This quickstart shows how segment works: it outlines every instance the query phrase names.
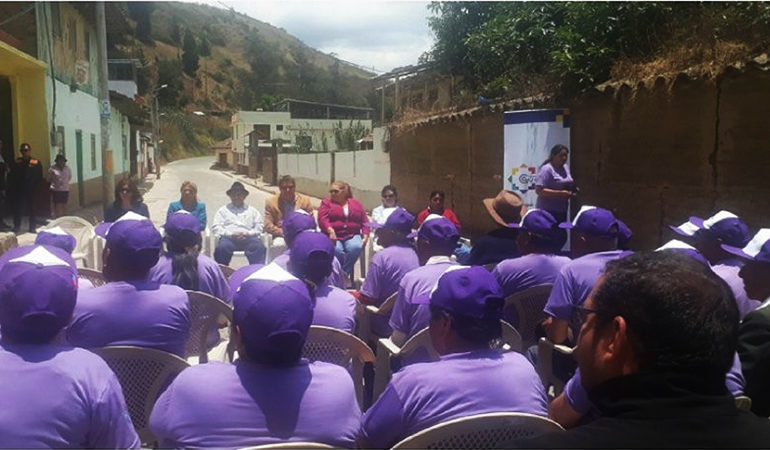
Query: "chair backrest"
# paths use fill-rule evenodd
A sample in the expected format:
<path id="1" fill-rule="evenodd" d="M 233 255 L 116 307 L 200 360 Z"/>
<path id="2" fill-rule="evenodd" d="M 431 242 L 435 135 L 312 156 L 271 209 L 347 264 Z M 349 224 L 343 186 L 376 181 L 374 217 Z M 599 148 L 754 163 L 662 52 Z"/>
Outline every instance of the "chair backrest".
<path id="1" fill-rule="evenodd" d="M 89 281 L 94 287 L 98 287 L 108 283 L 104 276 L 102 272 L 94 269 L 84 268 L 78 268 L 78 278 L 85 279 Z"/>
<path id="2" fill-rule="evenodd" d="M 734 398 L 736 408 L 746 411 L 751 411 L 752 402 L 751 398 L 745 395 L 739 395 Z"/>
<path id="3" fill-rule="evenodd" d="M 377 309 L 376 315 L 390 315 L 391 312 L 395 304 L 396 299 L 398 295 L 398 292 L 395 292 L 385 300 Z"/>
<path id="4" fill-rule="evenodd" d="M 200 364 L 208 361 L 208 352 L 207 339 L 211 330 L 218 330 L 219 326 L 219 319 L 223 317 L 232 324 L 233 313 L 232 306 L 210 294 L 198 291 L 191 291 L 187 290 L 190 311 L 191 325 L 189 336 L 186 344 L 185 357 L 198 356 Z"/>
<path id="5" fill-rule="evenodd" d="M 235 271 L 236 270 L 229 266 L 221 264 L 218 264 L 222 272 L 226 279 L 229 279 L 230 277 Z"/>
<path id="6" fill-rule="evenodd" d="M 537 343 L 536 330 L 538 325 L 548 317 L 543 310 L 546 304 L 553 286 L 552 284 L 546 284 L 537 286 L 512 294 L 505 299 L 504 312 L 504 317 L 508 318 L 514 315 L 518 318 L 518 323 L 512 323 L 519 332 L 522 338 L 523 348 L 527 348 Z"/>
<path id="7" fill-rule="evenodd" d="M 258 450 L 281 449 L 332 449 L 337 448 L 326 444 L 313 442 L 285 442 L 281 443 L 275 443 L 243 448 L 238 450 Z"/>
<path id="8" fill-rule="evenodd" d="M 465 417 L 438 424 L 416 433 L 396 444 L 392 449 L 410 449 L 414 448 L 431 449 L 478 449 L 509 448 L 514 441 L 535 437 L 546 433 L 563 431 L 562 427 L 555 422 L 544 417 L 523 413 L 490 413 Z"/>
<path id="9" fill-rule="evenodd" d="M 563 345 L 558 345 L 554 344 L 543 336 L 538 342 L 538 349 L 536 365 L 536 371 L 540 377 L 549 398 L 555 398 L 564 390 L 565 382 L 554 370 L 554 356 L 558 353 L 565 355 L 564 357 L 571 357 L 574 349 Z"/>
<path id="10" fill-rule="evenodd" d="M 76 216 L 62 216 L 48 223 L 43 229 L 53 228 L 58 226 L 71 235 L 76 239 L 76 246 L 73 251 L 73 255 L 80 253 L 85 257 L 89 265 L 94 265 L 93 257 L 94 251 L 93 249 L 94 227 L 91 223 L 80 217 Z"/>
<path id="11" fill-rule="evenodd" d="M 364 382 L 363 373 L 364 364 L 368 362 L 373 363 L 375 359 L 374 353 L 362 340 L 347 332 L 333 328 L 313 325 L 309 330 L 303 350 L 302 356 L 311 361 L 321 361 L 339 365 L 347 368 L 352 366 L 352 374 L 360 407 L 364 408 L 363 386 Z"/>
<path id="12" fill-rule="evenodd" d="M 104 359 L 107 364 L 116 375 L 121 385 L 131 419 L 142 443 L 151 443 L 156 440 L 148 427 L 149 418 L 156 400 L 173 379 L 183 370 L 189 366 L 184 360 L 173 354 L 158 350 L 131 346 L 115 346 L 92 349 L 92 351 Z"/>
<path id="13" fill-rule="evenodd" d="M 430 337 L 428 327 L 426 327 L 410 338 L 400 349 L 399 356 L 407 359 L 421 349 L 424 349 L 431 360 L 437 360 L 439 356 L 433 347 Z M 521 351 L 521 337 L 515 328 L 505 321 L 501 321 L 502 335 L 499 341 L 493 343 L 493 347 L 502 348 L 506 350 Z"/>

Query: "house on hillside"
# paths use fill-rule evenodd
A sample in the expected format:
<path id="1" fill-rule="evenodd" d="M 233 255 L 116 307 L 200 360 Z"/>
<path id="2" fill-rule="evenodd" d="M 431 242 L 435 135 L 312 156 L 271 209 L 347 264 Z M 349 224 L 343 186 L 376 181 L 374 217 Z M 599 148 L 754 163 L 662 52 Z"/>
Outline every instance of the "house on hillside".
<path id="1" fill-rule="evenodd" d="M 95 3 L 79 2 L 0 2 L 0 17 L 5 19 L 0 29 L 0 139 L 4 140 L 3 157 L 7 160 L 14 158 L 21 142 L 28 142 L 33 147 L 33 156 L 42 159 L 45 171 L 52 163 L 57 153 L 65 154 L 73 174 L 69 208 L 71 209 L 102 200 L 102 163 L 100 113 L 110 114 L 112 163 L 116 177 L 122 176 L 129 171 L 128 142 L 130 127 L 128 116 L 113 106 L 105 112 L 98 98 L 99 74 L 98 66 L 107 62 L 98 60 L 96 30 Z M 109 25 L 108 32 L 123 32 L 129 27 L 123 4 L 106 2 L 105 7 L 106 20 Z M 42 198 L 47 192 L 41 191 L 41 213 L 47 213 L 48 202 Z"/>
<path id="2" fill-rule="evenodd" d="M 406 113 L 412 112 L 425 113 L 434 113 L 446 110 L 461 102 L 459 85 L 461 77 L 441 73 L 429 64 L 420 64 L 400 67 L 371 79 L 372 85 L 383 99 L 383 103 L 393 104 L 392 118 L 384 117 L 384 111 L 380 118 L 383 123 L 389 119 L 401 117 Z"/>
<path id="3" fill-rule="evenodd" d="M 301 153 L 338 151 L 335 136 L 335 128 L 355 126 L 364 128 L 367 135 L 372 129 L 372 116 L 373 110 L 369 108 L 320 103 L 291 99 L 285 99 L 275 105 L 274 111 L 239 111 L 231 117 L 232 137 L 232 150 L 234 161 L 234 167 L 238 172 L 254 176 L 263 171 L 264 157 L 274 158 L 278 153 L 287 151 Z"/>
<path id="4" fill-rule="evenodd" d="M 228 168 L 233 166 L 232 138 L 228 138 L 224 140 L 219 142 L 218 142 L 211 146 L 211 151 L 215 154 L 216 158 L 216 163 L 219 167 Z"/>

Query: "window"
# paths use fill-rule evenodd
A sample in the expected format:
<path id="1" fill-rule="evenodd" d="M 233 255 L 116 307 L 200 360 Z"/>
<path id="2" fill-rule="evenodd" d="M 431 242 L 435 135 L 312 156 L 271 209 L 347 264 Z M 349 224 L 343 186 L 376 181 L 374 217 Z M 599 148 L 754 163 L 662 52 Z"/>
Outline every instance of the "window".
<path id="1" fill-rule="evenodd" d="M 91 169 L 92 171 L 96 171 L 96 160 L 97 162 L 96 153 L 96 137 L 95 133 L 90 135 L 91 139 Z"/>
<path id="2" fill-rule="evenodd" d="M 277 126 L 276 124 L 276 131 L 283 131 L 283 127 L 284 128 L 282 124 L 278 124 Z"/>

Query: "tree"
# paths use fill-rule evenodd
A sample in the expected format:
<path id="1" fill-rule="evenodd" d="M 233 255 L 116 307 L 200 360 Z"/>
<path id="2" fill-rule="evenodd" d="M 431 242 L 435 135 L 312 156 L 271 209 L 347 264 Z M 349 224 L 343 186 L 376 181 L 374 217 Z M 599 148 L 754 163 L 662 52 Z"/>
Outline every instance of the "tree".
<path id="1" fill-rule="evenodd" d="M 338 123 L 333 125 L 333 130 L 336 147 L 340 151 L 352 151 L 356 149 L 357 145 L 356 141 L 361 139 L 368 135 L 370 131 L 368 128 L 359 121 L 354 122 L 352 119 L 347 126 L 343 125 L 342 121 L 338 121 Z"/>
<path id="2" fill-rule="evenodd" d="M 199 62 L 198 46 L 195 38 L 190 29 L 185 31 L 183 46 L 182 63 L 184 72 L 191 76 L 194 76 L 198 68 Z"/>
<path id="3" fill-rule="evenodd" d="M 152 12 L 154 8 L 154 3 L 150 2 L 128 2 L 127 5 L 129 14 L 132 19 L 137 22 L 135 32 L 137 39 L 148 44 L 153 41 L 152 35 L 151 18 Z"/>
<path id="4" fill-rule="evenodd" d="M 167 85 L 167 87 L 158 91 L 158 99 L 161 106 L 164 107 L 173 108 L 178 106 L 179 96 L 183 89 L 183 73 L 181 65 L 179 61 L 175 59 L 163 59 L 158 61 L 158 86 Z"/>
<path id="5" fill-rule="evenodd" d="M 201 39 L 199 47 L 199 55 L 202 56 L 210 56 L 211 54 L 211 48 L 210 43 L 208 39 L 207 34 L 204 34 Z"/>

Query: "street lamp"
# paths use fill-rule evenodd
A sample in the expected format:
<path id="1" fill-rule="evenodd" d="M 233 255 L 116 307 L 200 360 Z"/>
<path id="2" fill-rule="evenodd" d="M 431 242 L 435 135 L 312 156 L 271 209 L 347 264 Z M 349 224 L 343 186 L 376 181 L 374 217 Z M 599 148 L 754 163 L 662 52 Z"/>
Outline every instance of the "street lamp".
<path id="1" fill-rule="evenodd" d="M 152 99 L 152 104 L 151 111 L 152 115 L 153 135 L 154 150 L 155 154 L 154 157 L 155 161 L 156 173 L 157 178 L 160 179 L 160 173 L 161 175 L 159 160 L 160 149 L 159 146 L 159 137 L 160 129 L 158 109 L 158 100 L 157 95 L 159 91 L 168 87 L 168 84 L 163 84 L 152 89 L 151 93 Z"/>

